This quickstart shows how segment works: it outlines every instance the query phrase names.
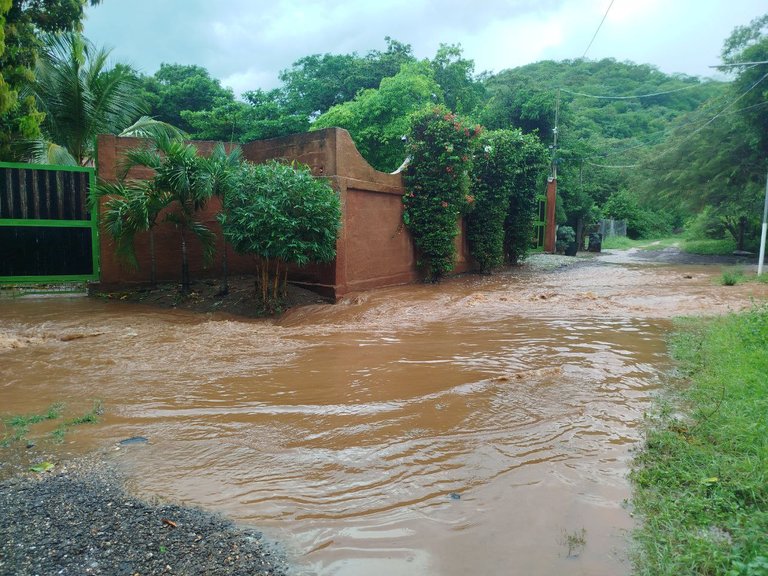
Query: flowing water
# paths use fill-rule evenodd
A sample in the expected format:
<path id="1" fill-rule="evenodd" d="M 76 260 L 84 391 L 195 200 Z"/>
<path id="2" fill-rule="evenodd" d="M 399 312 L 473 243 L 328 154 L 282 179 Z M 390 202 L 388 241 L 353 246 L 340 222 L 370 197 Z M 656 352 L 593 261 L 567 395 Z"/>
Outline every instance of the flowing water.
<path id="1" fill-rule="evenodd" d="M 460 279 L 441 286 L 413 286 L 377 291 L 336 305 L 301 308 L 277 322 L 239 320 L 80 298 L 0 300 L 0 413 L 13 414 L 41 411 L 62 400 L 72 412 L 87 410 L 95 398 L 103 401 L 104 415 L 98 424 L 78 427 L 67 435 L 65 448 L 76 453 L 108 448 L 128 474 L 132 492 L 210 508 L 261 529 L 284 545 L 297 574 L 369 575 L 558 574 L 620 575 L 630 573 L 626 534 L 633 522 L 625 501 L 629 496 L 628 462 L 661 372 L 667 367 L 664 337 L 675 289 L 669 279 L 683 276 L 679 269 L 666 278 L 639 270 L 616 268 L 609 283 L 587 269 L 570 273 Z M 675 302 L 725 307 L 738 298 L 723 299 L 703 272 L 695 271 L 693 281 Z M 146 436 L 150 443 L 117 447 L 119 439 Z"/>

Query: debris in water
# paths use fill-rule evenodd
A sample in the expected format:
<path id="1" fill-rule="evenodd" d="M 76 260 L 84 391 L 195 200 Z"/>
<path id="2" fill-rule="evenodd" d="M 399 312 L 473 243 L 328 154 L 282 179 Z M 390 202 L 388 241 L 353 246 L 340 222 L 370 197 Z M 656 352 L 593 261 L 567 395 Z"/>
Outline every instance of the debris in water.
<path id="1" fill-rule="evenodd" d="M 146 437 L 138 436 L 127 438 L 120 441 L 119 444 L 122 445 L 143 444 L 148 443 L 148 439 Z"/>

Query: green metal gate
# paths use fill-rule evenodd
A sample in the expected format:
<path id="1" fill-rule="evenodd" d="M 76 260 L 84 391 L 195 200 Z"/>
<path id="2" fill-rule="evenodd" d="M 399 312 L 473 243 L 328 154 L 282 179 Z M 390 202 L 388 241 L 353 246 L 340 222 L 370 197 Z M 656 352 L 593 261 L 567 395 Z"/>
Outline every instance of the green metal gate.
<path id="1" fill-rule="evenodd" d="M 51 166 L 31 164 L 0 163 L 0 283 L 44 283 L 93 281 L 99 278 L 99 252 L 97 214 L 90 209 L 89 194 L 95 178 L 93 169 L 67 166 Z"/>

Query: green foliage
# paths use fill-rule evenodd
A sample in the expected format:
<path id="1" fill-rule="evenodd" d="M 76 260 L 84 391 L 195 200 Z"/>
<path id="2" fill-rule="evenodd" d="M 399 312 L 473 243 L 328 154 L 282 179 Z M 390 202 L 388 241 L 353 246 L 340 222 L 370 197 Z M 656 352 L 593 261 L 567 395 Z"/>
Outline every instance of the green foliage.
<path id="1" fill-rule="evenodd" d="M 647 434 L 644 448 L 636 457 L 632 477 L 635 487 L 634 506 L 642 521 L 634 533 L 638 548 L 635 562 L 637 575 L 719 574 L 740 575 L 764 573 L 765 552 L 768 548 L 768 484 L 766 478 L 768 455 L 766 410 L 768 406 L 768 347 L 768 308 L 759 306 L 745 313 L 726 316 L 704 324 L 699 318 L 682 324 L 672 343 L 672 350 L 687 378 L 686 385 L 667 395 L 668 407 L 659 412 Z"/>
<path id="2" fill-rule="evenodd" d="M 143 79 L 144 89 L 153 96 L 150 101 L 152 105 L 150 115 L 160 120 L 175 126 L 186 132 L 193 132 L 194 128 L 183 116 L 182 111 L 193 111 L 210 110 L 217 104 L 234 101 L 234 95 L 231 90 L 222 87 L 219 80 L 212 78 L 207 70 L 200 66 L 162 63 L 159 70 L 151 77 Z"/>
<path id="3" fill-rule="evenodd" d="M 30 149 L 31 158 L 36 162 L 51 163 L 51 155 L 57 153 L 57 163 L 84 165 L 93 163 L 97 135 L 103 133 L 117 133 L 136 120 L 144 111 L 142 103 L 136 98 L 135 87 L 132 77 L 126 73 L 124 68 L 110 68 L 108 64 L 109 51 L 97 48 L 78 33 L 43 36 L 44 43 L 35 70 L 35 78 L 32 88 L 38 109 L 45 113 L 45 119 L 42 125 L 43 139 L 33 143 Z M 63 162 L 68 157 L 69 162 Z"/>
<path id="4" fill-rule="evenodd" d="M 768 112 L 764 106 L 768 93 L 765 82 L 767 71 L 765 66 L 744 66 L 728 69 L 737 73 L 732 88 L 734 95 L 739 95 L 740 116 L 745 120 L 745 126 L 752 142 L 763 159 L 768 153 Z M 724 44 L 722 56 L 725 63 L 744 62 L 759 62 L 768 60 L 768 13 L 751 21 L 749 26 L 738 26 Z"/>
<path id="5" fill-rule="evenodd" d="M 280 73 L 280 79 L 284 84 L 283 91 L 290 110 L 307 118 L 319 116 L 335 106 L 352 101 L 361 90 L 372 89 L 379 87 L 383 79 L 394 76 L 400 71 L 402 65 L 416 62 L 410 46 L 386 37 L 387 50 L 383 52 L 374 49 L 361 57 L 355 53 L 343 55 L 319 54 L 304 57 L 295 62 L 291 68 Z"/>
<path id="6" fill-rule="evenodd" d="M 85 0 L 32 0 L 23 2 L 19 0 L 0 0 L 0 160 L 18 160 L 23 159 L 14 144 L 19 140 L 32 140 L 40 137 L 40 126 L 46 114 L 39 111 L 33 97 L 25 94 L 34 79 L 33 71 L 42 46 L 41 36 L 47 33 L 59 33 L 76 31 L 81 28 Z M 90 0 L 91 5 L 98 4 L 100 0 Z"/>
<path id="7" fill-rule="evenodd" d="M 474 61 L 463 58 L 461 45 L 440 44 L 437 53 L 430 63 L 434 73 L 434 78 L 442 90 L 445 104 L 449 109 L 459 114 L 470 115 L 483 103 L 485 96 L 485 89 L 482 83 L 474 79 Z"/>
<path id="8" fill-rule="evenodd" d="M 43 422 L 60 420 L 64 413 L 65 403 L 58 402 L 51 405 L 46 412 L 24 415 L 16 415 L 4 417 L 1 421 L 4 428 L 3 436 L 0 440 L 0 446 L 7 447 L 14 443 L 25 440 L 30 432 L 30 427 Z M 82 424 L 98 422 L 103 411 L 102 401 L 95 400 L 91 410 L 79 416 L 63 420 L 51 433 L 51 438 L 57 441 L 62 441 L 66 432 L 70 427 Z"/>
<path id="9" fill-rule="evenodd" d="M 535 187 L 537 178 L 546 166 L 545 149 L 534 135 L 526 135 L 518 129 L 485 132 L 479 137 L 475 149 L 471 181 L 471 190 L 474 203 L 473 208 L 467 215 L 467 234 L 471 255 L 484 273 L 503 264 L 505 259 L 514 264 L 524 257 L 530 244 L 536 207 Z"/>
<path id="10" fill-rule="evenodd" d="M 574 229 L 569 226 L 559 226 L 556 235 L 556 251 L 559 253 L 563 253 L 567 250 L 568 246 L 576 241 L 576 235 Z"/>
<path id="11" fill-rule="evenodd" d="M 408 143 L 410 162 L 404 174 L 406 193 L 403 198 L 404 208 L 403 220 L 413 235 L 420 257 L 420 264 L 426 268 L 428 278 L 435 282 L 454 268 L 455 250 L 454 240 L 458 233 L 458 217 L 470 209 L 469 180 L 473 139 L 481 132 L 480 126 L 471 127 L 443 106 L 434 106 L 412 115 Z"/>
<path id="12" fill-rule="evenodd" d="M 667 75 L 650 66 L 605 59 L 599 61 L 581 60 L 545 61 L 501 72 L 485 81 L 489 98 L 477 116 L 488 129 L 517 127 L 528 133 L 537 133 L 545 144 L 552 144 L 556 105 L 558 101 L 558 222 L 586 231 L 590 229 L 607 199 L 618 190 L 629 189 L 642 209 L 649 212 L 640 224 L 645 228 L 668 229 L 668 224 L 658 217 L 658 213 L 675 213 L 680 210 L 660 203 L 652 192 L 653 182 L 663 175 L 651 161 L 645 169 L 643 162 L 648 156 L 648 147 L 664 141 L 673 122 L 691 112 L 722 88 L 722 83 L 708 82 L 682 75 Z M 650 98 L 626 99 L 596 99 L 584 95 L 613 95 L 622 97 L 667 92 Z M 611 166 L 639 166 L 632 170 L 619 170 Z"/>
<path id="13" fill-rule="evenodd" d="M 427 63 L 420 62 L 406 65 L 394 76 L 383 79 L 378 89 L 368 89 L 361 92 L 351 101 L 335 106 L 316 120 L 312 126 L 312 130 L 330 127 L 340 127 L 348 130 L 361 154 L 373 166 L 379 170 L 391 172 L 401 165 L 406 155 L 406 145 L 402 137 L 408 133 L 410 115 L 427 105 L 434 102 L 441 90 L 434 79 L 432 70 Z"/>
<path id="14" fill-rule="evenodd" d="M 244 93 L 245 102 L 221 98 L 215 100 L 211 109 L 195 111 L 185 110 L 181 112 L 182 119 L 190 125 L 195 139 L 214 140 L 245 143 L 251 141 L 271 138 L 308 131 L 310 125 L 309 116 L 291 111 L 281 90 L 268 91 L 256 90 Z"/>
<path id="15" fill-rule="evenodd" d="M 331 261 L 335 256 L 336 241 L 341 219 L 341 207 L 338 195 L 326 181 L 314 178 L 308 167 L 298 164 L 288 165 L 273 161 L 261 165 L 245 164 L 237 176 L 236 184 L 224 199 L 225 208 L 224 235 L 238 253 L 255 255 L 258 262 L 257 291 L 266 309 L 274 311 L 279 307 L 281 298 L 284 294 L 287 276 L 287 264 L 306 265 L 310 263 Z"/>
<path id="16" fill-rule="evenodd" d="M 627 236 L 633 239 L 641 239 L 666 235 L 672 232 L 672 224 L 670 218 L 662 212 L 655 212 L 641 207 L 636 196 L 625 189 L 621 189 L 609 197 L 603 207 L 603 212 L 606 217 L 618 220 L 627 220 Z"/>
<path id="17" fill-rule="evenodd" d="M 725 286 L 733 286 L 744 281 L 745 280 L 744 271 L 740 269 L 735 269 L 731 270 L 724 270 L 721 276 L 721 284 Z"/>
<path id="18" fill-rule="evenodd" d="M 684 252 L 692 254 L 711 255 L 728 255 L 733 253 L 736 248 L 736 244 L 732 238 L 728 238 L 717 240 L 686 240 L 683 244 L 682 248 Z"/>

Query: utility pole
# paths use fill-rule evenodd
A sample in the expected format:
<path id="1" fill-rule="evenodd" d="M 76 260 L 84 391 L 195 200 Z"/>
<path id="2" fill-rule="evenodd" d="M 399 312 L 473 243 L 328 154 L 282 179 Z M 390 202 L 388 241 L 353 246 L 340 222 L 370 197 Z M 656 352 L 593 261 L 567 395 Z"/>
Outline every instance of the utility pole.
<path id="1" fill-rule="evenodd" d="M 766 178 L 766 190 L 763 215 L 761 237 L 757 275 L 760 276 L 762 273 L 765 255 L 766 241 L 766 237 L 768 229 L 768 172 Z"/>
<path id="2" fill-rule="evenodd" d="M 560 88 L 557 92 L 555 115 L 555 124 L 553 130 L 553 147 L 551 176 L 547 179 L 547 202 L 544 247 L 545 252 L 552 253 L 556 253 L 556 212 L 557 190 L 557 146 L 560 98 Z"/>

